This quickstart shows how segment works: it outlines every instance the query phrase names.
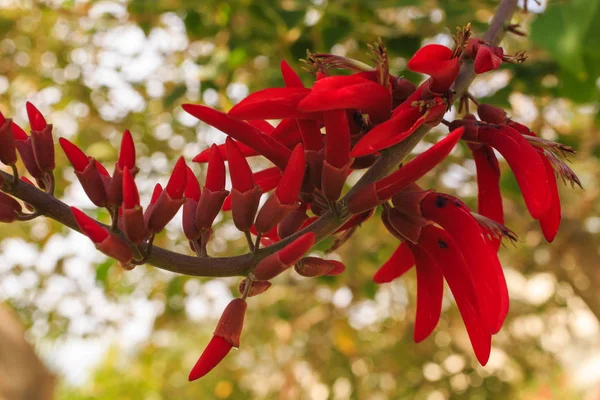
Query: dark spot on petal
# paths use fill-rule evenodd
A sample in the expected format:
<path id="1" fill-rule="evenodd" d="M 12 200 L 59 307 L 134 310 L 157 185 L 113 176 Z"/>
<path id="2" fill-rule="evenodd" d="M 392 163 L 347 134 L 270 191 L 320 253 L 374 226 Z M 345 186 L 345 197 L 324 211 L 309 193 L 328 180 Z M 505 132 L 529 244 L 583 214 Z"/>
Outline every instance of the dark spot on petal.
<path id="1" fill-rule="evenodd" d="M 448 248 L 448 244 L 444 241 L 440 239 L 439 238 L 438 243 L 439 247 L 443 249 L 444 249 Z"/>
<path id="2" fill-rule="evenodd" d="M 436 198 L 435 203 L 438 208 L 443 208 L 446 204 L 448 201 L 448 199 L 443 196 L 439 195 L 437 195 Z"/>
<path id="3" fill-rule="evenodd" d="M 461 207 L 462 206 L 460 202 L 457 200 L 455 202 L 455 206 L 457 207 Z"/>

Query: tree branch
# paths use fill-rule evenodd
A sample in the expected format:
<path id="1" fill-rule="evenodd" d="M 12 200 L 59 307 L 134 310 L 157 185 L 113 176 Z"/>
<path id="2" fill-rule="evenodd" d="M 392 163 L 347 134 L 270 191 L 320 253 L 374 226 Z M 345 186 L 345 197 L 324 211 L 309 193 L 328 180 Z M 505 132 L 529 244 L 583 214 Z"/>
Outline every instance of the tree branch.
<path id="1" fill-rule="evenodd" d="M 159 268 L 184 275 L 214 277 L 245 276 L 258 261 L 279 250 L 307 232 L 315 232 L 318 242 L 329 236 L 353 216 L 346 213 L 339 216 L 329 212 L 322 216 L 311 225 L 289 237 L 256 252 L 239 256 L 219 258 L 187 256 L 154 246 L 147 263 Z M 402 142 L 382 152 L 381 156 L 342 200 L 342 205 L 360 188 L 370 183 L 380 180 L 396 170 L 400 164 L 431 129 L 431 127 L 422 126 L 412 135 Z M 16 197 L 32 205 L 44 215 L 55 220 L 72 229 L 79 231 L 68 205 L 28 184 L 20 182 L 13 188 L 7 188 L 6 191 Z M 505 23 L 511 20 L 517 6 L 517 0 L 502 0 L 496 14 L 492 20 L 484 39 L 493 44 L 499 43 L 503 36 Z M 471 61 L 465 61 L 454 86 L 456 93 L 455 98 L 458 99 L 465 93 L 476 76 Z M 7 183 L 12 181 L 12 175 L 0 171 L 0 175 Z"/>

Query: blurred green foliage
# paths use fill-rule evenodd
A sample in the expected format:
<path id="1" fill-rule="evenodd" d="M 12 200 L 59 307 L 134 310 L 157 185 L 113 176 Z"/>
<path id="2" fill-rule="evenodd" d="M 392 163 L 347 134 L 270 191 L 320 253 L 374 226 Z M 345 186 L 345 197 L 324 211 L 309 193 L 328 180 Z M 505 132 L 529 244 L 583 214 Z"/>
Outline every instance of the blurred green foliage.
<path id="1" fill-rule="evenodd" d="M 140 307 L 131 299 L 143 299 L 157 307 L 151 335 L 125 350 L 116 341 L 88 382 L 80 386 L 62 380 L 60 399 L 272 399 L 441 399 L 578 398 L 591 387 L 576 385 L 560 352 L 568 343 L 587 355 L 598 355 L 598 342 L 582 338 L 568 323 L 578 313 L 600 316 L 600 307 L 592 289 L 600 284 L 588 267 L 597 265 L 598 231 L 591 222 L 598 217 L 599 143 L 598 128 L 600 0 L 551 0 L 542 15 L 518 12 L 514 19 L 531 37 L 508 36 L 503 44 L 507 53 L 526 48 L 530 57 L 525 65 L 509 66 L 476 82 L 482 101 L 502 105 L 545 137 L 568 143 L 581 152 L 572 165 L 588 189 L 585 193 L 564 190 L 563 231 L 553 246 L 543 243 L 537 225 L 528 219 L 515 180 L 504 166 L 502 181 L 508 225 L 522 237 L 518 247 L 509 246 L 500 252 L 513 284 L 511 310 L 505 329 L 494 339 L 493 363 L 485 368 L 476 365 L 457 310 L 447 300 L 444 315 L 435 333 L 420 345 L 412 342 L 415 302 L 414 274 L 379 288 L 370 278 L 398 244 L 374 217 L 336 254 L 347 263 L 348 271 L 339 277 L 308 280 L 285 275 L 264 295 L 251 300 L 241 348 L 203 380 L 189 385 L 186 375 L 207 342 L 227 295 L 236 296 L 238 279 L 223 279 L 230 291 L 212 298 L 209 280 L 176 276 L 143 266 L 130 273 L 101 258 L 76 261 L 92 269 L 93 283 L 78 278 L 69 263 L 77 259 L 76 251 L 61 252 L 49 270 L 37 267 L 50 252 L 55 236 L 66 235 L 66 229 L 48 220 L 2 227 L 3 246 L 14 246 L 9 238 L 31 241 L 40 258 L 30 263 L 19 261 L 0 271 L 0 280 L 18 279 L 35 270 L 39 280 L 21 292 L 1 295 L 19 312 L 34 341 L 43 343 L 112 333 Z M 148 198 L 154 181 L 164 181 L 173 162 L 182 153 L 188 160 L 221 135 L 182 116 L 181 103 L 202 102 L 227 110 L 248 90 L 283 85 L 278 63 L 284 58 L 299 72 L 306 50 L 342 54 L 368 62 L 367 44 L 381 37 L 389 50 L 391 71 L 417 82 L 422 78 L 406 69 L 406 60 L 426 41 L 448 43 L 455 27 L 471 22 L 476 33 L 482 33 L 499 2 L 490 0 L 339 0 L 217 1 L 213 0 L 49 1 L 41 2 L 7 1 L 0 15 L 0 111 L 24 123 L 24 101 L 33 99 L 55 124 L 59 135 L 66 136 L 104 163 L 114 162 L 121 131 L 130 128 L 138 145 L 143 197 Z M 472 208 L 476 205 L 472 166 L 464 147 L 428 179 L 427 185 L 459 194 Z M 84 308 L 79 315 L 65 312 L 61 305 L 39 307 L 56 276 L 76 283 L 67 297 Z M 218 256 L 245 252 L 243 239 L 230 233 L 231 222 L 225 218 L 216 228 L 217 243 L 210 250 Z M 63 155 L 59 155 L 58 195 L 77 200 L 73 174 Z M 190 252 L 176 225 L 156 239 L 157 244 L 182 252 Z M 549 279 L 551 293 L 540 301 L 534 299 L 534 283 Z M 79 317 L 95 316 L 89 329 L 76 328 Z M 213 309 L 191 319 L 189 307 Z M 39 350 L 52 366 L 56 352 Z M 99 313 L 93 300 L 102 297 L 101 309 L 121 311 Z M 56 373 L 68 375 L 63 366 L 55 365 Z M 460 171 L 459 183 L 447 177 Z M 302 74 L 306 84 L 312 82 L 309 73 Z"/>

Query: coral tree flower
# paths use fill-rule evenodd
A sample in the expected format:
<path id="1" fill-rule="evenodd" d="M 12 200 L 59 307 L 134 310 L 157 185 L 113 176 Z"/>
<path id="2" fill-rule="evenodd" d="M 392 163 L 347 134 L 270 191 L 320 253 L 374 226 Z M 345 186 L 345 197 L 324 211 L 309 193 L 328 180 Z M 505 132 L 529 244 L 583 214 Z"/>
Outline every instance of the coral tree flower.
<path id="1" fill-rule="evenodd" d="M 212 338 L 204 351 L 192 369 L 189 375 L 189 381 L 194 381 L 204 376 L 220 363 L 233 347 L 238 348 L 240 345 L 240 338 L 243 326 L 247 303 L 241 299 L 233 299 L 225 309 L 218 323 Z"/>

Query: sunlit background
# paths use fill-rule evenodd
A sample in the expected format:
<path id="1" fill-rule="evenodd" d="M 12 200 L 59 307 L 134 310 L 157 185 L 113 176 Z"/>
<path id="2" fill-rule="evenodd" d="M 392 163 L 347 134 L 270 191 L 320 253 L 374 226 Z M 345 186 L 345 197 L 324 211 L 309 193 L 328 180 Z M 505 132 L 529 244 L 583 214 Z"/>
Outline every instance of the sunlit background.
<path id="1" fill-rule="evenodd" d="M 536 223 L 528 217 L 516 183 L 506 165 L 501 176 L 507 225 L 520 235 L 518 245 L 504 247 L 500 252 L 511 295 L 511 310 L 503 330 L 494 338 L 491 358 L 486 368 L 477 365 L 456 307 L 447 296 L 441 321 L 431 338 L 417 345 L 412 342 L 416 292 L 414 272 L 390 284 L 376 286 L 370 279 L 398 243 L 374 217 L 342 248 L 326 257 L 343 260 L 348 268 L 344 275 L 310 280 L 288 273 L 275 279 L 270 291 L 250 301 L 241 347 L 203 380 L 188 384 L 186 376 L 209 339 L 221 311 L 237 293 L 238 278 L 213 280 L 184 277 L 145 266 L 127 272 L 98 252 L 87 238 L 46 219 L 0 226 L 0 343 L 19 333 L 18 321 L 45 368 L 24 348 L 17 363 L 0 349 L 0 377 L 13 377 L 0 380 L 0 399 L 4 390 L 35 390 L 64 399 L 399 399 L 600 399 L 600 191 L 599 99 L 600 95 L 600 0 L 549 1 L 529 2 L 530 14 L 519 11 L 514 19 L 530 37 L 510 36 L 503 42 L 508 53 L 526 48 L 530 58 L 524 66 L 508 66 L 477 79 L 470 92 L 486 102 L 506 107 L 515 120 L 529 125 L 544 138 L 565 142 L 579 151 L 571 166 L 581 179 L 585 191 L 562 184 L 563 224 L 554 244 L 546 244 Z M 381 37 L 388 47 L 392 72 L 418 82 L 424 78 L 406 70 L 407 59 L 424 43 L 450 44 L 455 27 L 472 21 L 475 32 L 483 33 L 498 0 L 340 0 L 216 1 L 154 0 L 150 1 L 0 0 L 0 110 L 26 127 L 25 101 L 32 101 L 54 125 L 56 135 L 68 138 L 112 169 L 123 130 L 130 129 L 136 141 L 142 202 L 147 203 L 155 182 L 165 183 L 176 158 L 182 154 L 188 160 L 214 142 L 223 143 L 225 135 L 182 112 L 181 103 L 196 102 L 227 110 L 253 90 L 283 85 L 278 63 L 284 58 L 300 73 L 306 50 L 335 53 L 368 61 L 367 44 Z M 476 205 L 475 169 L 466 147 L 458 147 L 444 165 L 422 181 L 424 185 L 456 194 L 472 206 Z M 57 152 L 58 197 L 102 219 L 108 218 L 87 199 L 61 151 Z M 228 216 L 220 216 L 208 251 L 217 257 L 245 252 L 245 241 Z M 189 254 L 178 215 L 155 241 L 158 245 Z M 330 241 L 316 247 L 319 256 L 331 245 Z M 436 142 L 443 130 L 428 135 L 428 142 Z M 252 167 L 261 167 L 264 161 L 252 159 Z M 312 77 L 302 70 L 307 85 Z M 30 378 L 24 371 L 40 373 Z"/>

